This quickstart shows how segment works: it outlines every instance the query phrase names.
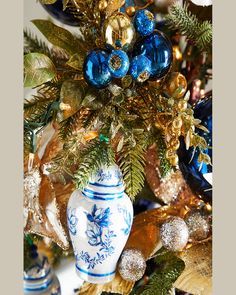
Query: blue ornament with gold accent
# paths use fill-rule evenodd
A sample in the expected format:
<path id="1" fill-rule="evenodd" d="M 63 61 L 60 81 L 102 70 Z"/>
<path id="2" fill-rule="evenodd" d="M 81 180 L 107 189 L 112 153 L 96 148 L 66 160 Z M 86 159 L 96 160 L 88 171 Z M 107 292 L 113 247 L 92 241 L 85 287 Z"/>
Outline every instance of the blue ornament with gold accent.
<path id="1" fill-rule="evenodd" d="M 129 60 L 128 56 L 124 51 L 120 50 L 113 50 L 109 56 L 108 57 L 108 67 L 110 71 L 112 76 L 116 78 L 120 78 L 124 77 L 127 73 L 129 69 Z"/>
<path id="2" fill-rule="evenodd" d="M 96 50 L 91 51 L 87 56 L 84 62 L 83 69 L 84 77 L 88 83 L 89 84 L 99 89 L 100 89 L 104 88 L 110 84 L 112 78 L 110 70 L 109 70 L 107 62 L 108 58 L 108 53 L 105 51 L 100 49 L 96 49 Z"/>
<path id="3" fill-rule="evenodd" d="M 72 11 L 72 7 L 67 7 L 64 11 L 63 8 L 63 0 L 56 0 L 55 3 L 51 4 L 42 4 L 43 8 L 55 19 L 59 21 L 64 24 L 72 26 L 79 26 L 79 20 L 74 15 L 75 11 Z"/>
<path id="4" fill-rule="evenodd" d="M 145 37 L 139 41 L 134 45 L 134 49 L 133 56 L 142 55 L 146 57 L 151 61 L 151 66 L 150 79 L 157 79 L 161 78 L 166 75 L 169 70 L 171 66 L 172 60 L 172 47 L 171 43 L 164 33 L 159 31 L 155 30 L 152 34 Z"/>
<path id="5" fill-rule="evenodd" d="M 194 148 L 191 148 L 187 151 L 183 142 L 179 151 L 179 157 L 180 161 L 179 165 L 182 172 L 187 182 L 192 189 L 196 192 L 200 193 L 209 202 L 211 202 L 212 192 L 212 165 L 204 163 L 199 163 L 198 159 L 200 151 L 197 148 L 194 154 Z M 209 132 L 196 128 L 195 132 L 206 140 L 208 147 L 207 149 L 202 151 L 203 153 L 208 155 L 212 160 L 212 101 L 211 97 L 208 98 L 206 97 L 195 105 L 194 110 L 194 117 L 201 120 L 201 125 L 207 128 Z"/>
<path id="6" fill-rule="evenodd" d="M 149 77 L 151 72 L 151 62 L 146 56 L 142 55 L 138 55 L 131 60 L 130 67 L 129 71 L 132 78 L 138 82 L 142 82 L 146 81 Z"/>
<path id="7" fill-rule="evenodd" d="M 146 10 L 138 10 L 134 17 L 134 26 L 136 30 L 141 36 L 145 36 L 149 35 L 154 31 L 155 27 L 155 21 L 154 16 L 150 11 Z"/>

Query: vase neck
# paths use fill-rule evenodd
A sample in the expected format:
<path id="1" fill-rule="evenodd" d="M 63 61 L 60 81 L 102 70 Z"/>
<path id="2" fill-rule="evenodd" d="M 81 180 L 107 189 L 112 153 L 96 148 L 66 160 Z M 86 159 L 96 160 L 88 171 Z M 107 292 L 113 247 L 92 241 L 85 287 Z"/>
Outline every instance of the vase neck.
<path id="1" fill-rule="evenodd" d="M 118 184 L 114 185 L 107 185 L 95 182 L 89 182 L 89 183 L 82 191 L 82 195 L 91 199 L 100 200 L 113 200 L 122 198 L 124 195 L 124 187 L 123 182 L 119 182 Z"/>

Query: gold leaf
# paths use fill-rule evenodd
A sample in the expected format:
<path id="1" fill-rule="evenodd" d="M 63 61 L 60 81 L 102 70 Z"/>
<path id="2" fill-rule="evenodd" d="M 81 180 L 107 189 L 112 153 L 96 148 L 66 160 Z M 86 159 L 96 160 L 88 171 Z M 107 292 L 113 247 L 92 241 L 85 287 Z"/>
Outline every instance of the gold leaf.
<path id="1" fill-rule="evenodd" d="M 81 72 L 82 68 L 84 59 L 77 53 L 73 55 L 72 55 L 69 60 L 68 60 L 66 64 L 73 68 L 77 70 L 80 70 Z"/>
<path id="2" fill-rule="evenodd" d="M 185 268 L 183 272 L 174 284 L 175 287 L 184 291 L 192 294 L 207 295 L 212 295 L 212 243 L 210 240 L 209 242 L 198 244 L 180 253 L 179 256 L 185 263 Z"/>
<path id="3" fill-rule="evenodd" d="M 109 0 L 108 5 L 106 9 L 106 15 L 107 17 L 111 16 L 111 15 L 125 4 L 125 0 Z"/>

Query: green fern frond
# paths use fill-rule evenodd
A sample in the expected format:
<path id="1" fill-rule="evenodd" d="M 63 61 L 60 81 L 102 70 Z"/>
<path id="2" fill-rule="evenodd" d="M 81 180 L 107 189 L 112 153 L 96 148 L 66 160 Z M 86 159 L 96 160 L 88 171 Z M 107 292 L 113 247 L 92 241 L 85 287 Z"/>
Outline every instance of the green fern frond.
<path id="1" fill-rule="evenodd" d="M 118 163 L 122 172 L 124 181 L 126 185 L 126 191 L 128 195 L 133 200 L 137 194 L 141 191 L 144 185 L 145 178 L 144 174 L 145 160 L 145 153 L 148 143 L 147 137 L 140 133 L 139 137 L 135 138 L 135 143 L 131 138 L 127 138 L 125 141 L 122 149 L 118 156 Z"/>
<path id="2" fill-rule="evenodd" d="M 168 251 L 163 248 L 161 248 L 158 252 L 155 261 L 157 265 L 157 270 L 152 277 L 150 281 L 141 294 L 142 295 L 167 295 L 172 287 L 173 287 L 173 284 L 181 274 L 185 267 L 184 261 L 179 258 L 173 254 L 174 253 Z"/>
<path id="3" fill-rule="evenodd" d="M 79 111 L 74 114 L 60 123 L 59 136 L 64 142 L 73 134 L 73 132 L 75 129 L 80 120 L 80 113 Z"/>
<path id="4" fill-rule="evenodd" d="M 192 40 L 201 51 L 210 51 L 212 46 L 212 27 L 211 23 L 207 21 L 201 22 L 197 19 L 197 17 L 190 12 L 187 5 L 181 6 L 175 3 L 170 9 L 169 15 L 167 15 L 167 21 L 170 28 L 179 30 L 182 34 L 187 36 L 188 39 Z"/>
<path id="5" fill-rule="evenodd" d="M 86 186 L 89 181 L 89 178 L 93 175 L 91 174 L 96 173 L 99 168 L 104 165 L 108 167 L 109 166 L 115 163 L 115 159 L 113 151 L 111 147 L 105 143 L 101 142 L 97 139 L 96 139 L 87 144 L 87 145 L 80 155 L 80 164 L 78 169 L 75 173 L 74 176 L 74 180 L 77 188 L 82 189 Z"/>

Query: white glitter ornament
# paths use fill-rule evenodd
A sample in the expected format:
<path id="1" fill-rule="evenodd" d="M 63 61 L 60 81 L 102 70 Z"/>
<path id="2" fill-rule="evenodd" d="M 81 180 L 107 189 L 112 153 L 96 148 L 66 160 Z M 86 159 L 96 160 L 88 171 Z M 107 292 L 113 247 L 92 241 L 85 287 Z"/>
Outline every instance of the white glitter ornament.
<path id="1" fill-rule="evenodd" d="M 131 281 L 137 281 L 142 278 L 145 272 L 146 266 L 145 258 L 144 257 L 141 251 L 140 251 L 136 249 L 126 249 L 122 254 L 118 266 L 118 270 L 121 276 L 124 280 Z"/>
<path id="2" fill-rule="evenodd" d="M 196 5 L 201 6 L 208 6 L 212 5 L 213 1 L 211 0 L 189 0 Z"/>
<path id="3" fill-rule="evenodd" d="M 189 233 L 188 228 L 185 222 L 182 218 L 178 217 L 172 217 L 169 219 L 161 225 L 160 230 L 160 238 L 163 246 L 167 249 L 171 251 L 181 251 L 186 245 L 188 241 L 189 237 Z"/>
<path id="4" fill-rule="evenodd" d="M 207 238 L 210 230 L 210 225 L 206 217 L 199 212 L 197 210 L 196 212 L 192 212 L 188 213 L 185 219 L 185 221 L 188 227 L 189 232 L 189 236 L 192 240 L 193 241 L 199 241 L 203 240 Z"/>

